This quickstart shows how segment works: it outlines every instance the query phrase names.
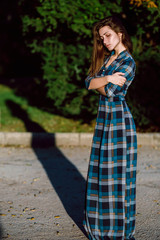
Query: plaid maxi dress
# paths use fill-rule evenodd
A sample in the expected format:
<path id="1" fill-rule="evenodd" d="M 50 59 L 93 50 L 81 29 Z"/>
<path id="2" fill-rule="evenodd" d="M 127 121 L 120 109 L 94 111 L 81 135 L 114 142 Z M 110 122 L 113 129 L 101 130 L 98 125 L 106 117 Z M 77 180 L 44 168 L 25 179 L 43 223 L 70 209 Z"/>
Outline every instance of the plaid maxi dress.
<path id="1" fill-rule="evenodd" d="M 100 94 L 98 111 L 92 145 L 87 180 L 86 194 L 85 209 L 84 226 L 90 240 L 118 240 L 131 239 L 135 231 L 136 181 L 137 149 L 137 141 L 135 123 L 125 100 L 125 96 L 128 88 L 132 81 L 135 75 L 135 63 L 131 55 L 125 50 L 107 67 L 105 67 L 110 57 L 105 60 L 103 65 L 98 74 L 93 77 L 88 76 L 85 81 L 87 89 L 88 89 L 91 79 L 97 77 L 108 75 L 111 75 L 116 72 L 121 72 L 125 73 L 126 82 L 123 87 L 110 83 L 105 86 L 106 97 L 101 95 Z"/>

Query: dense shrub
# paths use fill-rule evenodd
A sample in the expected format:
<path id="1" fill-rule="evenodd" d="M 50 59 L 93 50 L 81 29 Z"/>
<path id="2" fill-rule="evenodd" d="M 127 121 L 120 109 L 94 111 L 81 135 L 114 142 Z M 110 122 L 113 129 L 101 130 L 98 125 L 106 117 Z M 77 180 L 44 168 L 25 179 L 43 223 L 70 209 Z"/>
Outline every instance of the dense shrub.
<path id="1" fill-rule="evenodd" d="M 23 25 L 23 30 L 27 45 L 31 48 L 32 53 L 39 53 L 42 60 L 43 77 L 46 82 L 46 86 L 48 90 L 47 96 L 52 100 L 53 106 L 65 115 L 79 116 L 81 118 L 89 119 L 96 114 L 97 102 L 98 95 L 88 93 L 84 86 L 84 82 L 90 62 L 91 51 L 92 47 L 92 34 L 91 32 L 93 23 L 98 20 L 112 14 L 117 14 L 121 16 L 133 41 L 134 47 L 134 55 L 137 65 L 137 75 L 135 83 L 131 88 L 128 95 L 129 104 L 134 115 L 137 125 L 142 128 L 148 128 L 150 124 L 158 124 L 153 119 L 160 101 L 156 96 L 157 92 L 156 84 L 159 86 L 158 78 L 159 68 L 159 62 L 158 29 L 158 22 L 160 18 L 159 10 L 160 4 L 158 1 L 140 1 L 117 0 L 113 2 L 106 0 L 80 0 L 76 1 L 70 0 L 35 0 L 31 1 L 21 0 L 22 17 Z M 154 79 L 155 84 L 153 87 L 150 76 Z M 152 102 L 153 98 L 155 103 L 153 110 L 152 108 Z"/>
<path id="2" fill-rule="evenodd" d="M 48 97 L 53 100 L 53 105 L 60 110 L 66 115 L 68 114 L 73 115 L 79 115 L 87 109 L 89 111 L 95 113 L 95 102 L 96 104 L 95 96 L 88 98 L 88 93 L 84 86 L 84 81 L 89 65 L 92 44 L 91 39 L 92 38 L 91 29 L 94 22 L 98 19 L 102 18 L 106 15 L 110 15 L 114 7 L 114 12 L 118 13 L 122 11 L 120 4 L 114 3 L 109 3 L 109 1 L 102 1 L 102 3 L 96 0 L 92 1 L 87 1 L 83 0 L 79 1 L 68 0 L 52 1 L 48 0 L 44 1 L 39 0 L 31 3 L 31 6 L 24 0 L 21 6 L 26 13 L 23 12 L 24 16 L 22 16 L 24 33 L 27 38 L 27 43 L 31 48 L 33 53 L 39 52 L 42 58 L 42 66 L 44 73 L 44 79 L 46 80 L 46 84 L 48 88 Z M 31 8 L 35 11 L 30 11 Z"/>

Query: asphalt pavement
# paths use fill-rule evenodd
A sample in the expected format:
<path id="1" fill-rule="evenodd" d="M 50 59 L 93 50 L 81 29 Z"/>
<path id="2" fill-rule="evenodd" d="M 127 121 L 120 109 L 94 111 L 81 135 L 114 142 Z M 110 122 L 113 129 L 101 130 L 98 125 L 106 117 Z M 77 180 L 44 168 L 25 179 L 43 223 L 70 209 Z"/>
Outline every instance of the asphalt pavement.
<path id="1" fill-rule="evenodd" d="M 0 231 L 1 239 L 18 240 L 84 240 L 89 239 L 85 236 L 82 224 L 83 218 L 84 199 L 85 187 L 90 151 L 90 147 L 63 147 L 45 148 L 1 147 L 0 151 Z M 139 146 L 138 151 L 137 186 L 137 206 L 136 229 L 136 240 L 160 240 L 160 147 L 154 146 Z"/>

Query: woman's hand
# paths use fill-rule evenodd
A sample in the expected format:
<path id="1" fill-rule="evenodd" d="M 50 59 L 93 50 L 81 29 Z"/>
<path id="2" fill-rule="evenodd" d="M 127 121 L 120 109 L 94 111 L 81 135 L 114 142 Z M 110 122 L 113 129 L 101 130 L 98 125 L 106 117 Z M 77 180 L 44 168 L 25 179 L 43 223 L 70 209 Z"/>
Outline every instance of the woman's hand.
<path id="1" fill-rule="evenodd" d="M 123 86 L 126 81 L 126 78 L 124 76 L 125 74 L 121 72 L 117 72 L 112 75 L 107 75 L 108 82 L 110 82 L 121 87 Z"/>

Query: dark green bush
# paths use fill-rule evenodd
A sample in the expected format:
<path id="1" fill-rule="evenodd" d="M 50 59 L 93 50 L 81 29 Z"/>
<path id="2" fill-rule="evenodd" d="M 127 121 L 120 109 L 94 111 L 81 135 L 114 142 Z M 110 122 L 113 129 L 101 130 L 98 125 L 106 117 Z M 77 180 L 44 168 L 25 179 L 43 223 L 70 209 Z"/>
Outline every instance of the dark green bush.
<path id="1" fill-rule="evenodd" d="M 107 16 L 113 14 L 119 14 L 122 18 L 133 41 L 134 49 L 134 56 L 137 63 L 137 75 L 135 83 L 129 92 L 128 98 L 129 104 L 139 127 L 144 128 L 148 128 L 151 123 L 156 125 L 156 121 L 153 121 L 152 117 L 159 105 L 159 101 L 155 95 L 154 88 L 157 94 L 156 87 L 152 85 L 150 77 L 154 78 L 154 82 L 159 85 L 158 79 L 159 69 L 158 23 L 160 16 L 158 8 L 149 8 L 145 2 L 140 6 L 130 4 L 128 0 L 117 0 L 113 2 L 106 0 L 80 0 L 76 1 L 70 0 L 34 0 L 30 2 L 25 0 L 21 0 L 22 17 L 23 25 L 23 30 L 27 45 L 31 48 L 32 53 L 39 53 L 42 60 L 43 77 L 46 82 L 46 86 L 48 90 L 47 97 L 51 99 L 54 107 L 67 116 L 76 116 L 88 120 L 96 114 L 98 96 L 95 94 L 91 94 L 85 89 L 84 82 L 90 62 L 91 51 L 92 47 L 92 35 L 91 31 L 94 22 Z M 155 109 L 152 110 L 151 98 L 158 102 L 154 104 Z M 156 5 L 160 7 L 160 2 L 155 1 Z M 149 90 L 151 94 L 146 94 Z M 150 97 L 154 94 L 154 98 Z"/>
<path id="2" fill-rule="evenodd" d="M 46 81 L 46 84 L 48 88 L 48 97 L 53 100 L 53 105 L 65 115 L 79 115 L 87 109 L 91 112 L 94 112 L 95 104 L 93 104 L 95 96 L 87 99 L 88 92 L 85 88 L 84 83 L 84 79 L 86 76 L 89 65 L 91 53 L 92 43 L 91 41 L 92 37 L 91 31 L 93 23 L 97 20 L 111 14 L 113 7 L 116 14 L 122 11 L 120 4 L 103 1 L 101 2 L 96 0 L 90 1 L 83 0 L 79 1 L 68 0 L 52 1 L 47 0 L 43 1 L 39 0 L 31 3 L 30 7 L 26 1 L 22 1 L 22 9 L 28 9 L 25 15 L 22 16 L 23 28 L 24 33 L 27 39 L 27 43 L 31 48 L 33 53 L 40 53 L 42 60 L 42 66 L 44 74 L 43 76 Z M 34 13 L 29 9 L 34 7 Z"/>

